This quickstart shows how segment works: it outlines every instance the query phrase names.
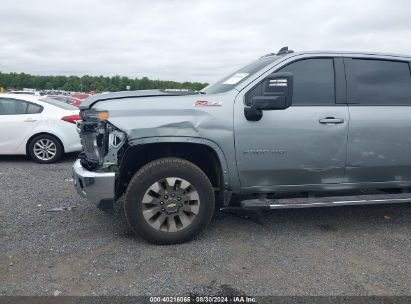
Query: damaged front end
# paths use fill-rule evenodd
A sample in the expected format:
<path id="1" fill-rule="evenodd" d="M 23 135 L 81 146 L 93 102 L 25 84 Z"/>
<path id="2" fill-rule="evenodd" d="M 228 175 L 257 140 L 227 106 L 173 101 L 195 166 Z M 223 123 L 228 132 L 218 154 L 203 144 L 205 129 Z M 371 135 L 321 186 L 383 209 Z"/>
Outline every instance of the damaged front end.
<path id="1" fill-rule="evenodd" d="M 78 160 L 73 165 L 72 171 L 74 184 L 78 193 L 85 198 L 100 205 L 114 202 L 116 198 L 115 192 L 118 170 L 118 162 L 127 143 L 127 138 L 125 134 L 108 121 L 109 113 L 106 111 L 97 111 L 93 109 L 83 109 L 80 113 L 82 120 L 78 125 L 78 130 L 83 148 Z"/>
<path id="2" fill-rule="evenodd" d="M 97 111 L 94 109 L 81 110 L 80 114 L 82 121 L 78 126 L 78 132 L 79 132 L 83 149 L 79 156 L 81 165 L 86 169 L 90 171 L 112 171 L 116 172 L 118 168 L 118 164 L 123 148 L 127 141 L 125 133 L 120 130 L 108 121 L 109 117 L 109 113 L 106 111 Z"/>

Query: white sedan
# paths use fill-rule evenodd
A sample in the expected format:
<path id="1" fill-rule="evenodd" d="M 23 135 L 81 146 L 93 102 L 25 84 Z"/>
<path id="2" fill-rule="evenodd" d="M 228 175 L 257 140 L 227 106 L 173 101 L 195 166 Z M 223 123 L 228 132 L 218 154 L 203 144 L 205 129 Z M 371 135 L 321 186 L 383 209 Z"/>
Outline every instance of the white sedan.
<path id="1" fill-rule="evenodd" d="M 32 159 L 40 163 L 51 163 L 60 159 L 64 153 L 72 152 L 81 150 L 81 145 L 79 136 L 76 129 L 76 121 L 81 121 L 78 108 L 67 104 L 60 101 L 45 97 L 32 95 L 22 95 L 4 94 L 0 93 L 0 154 L 7 155 L 15 154 L 30 155 Z"/>

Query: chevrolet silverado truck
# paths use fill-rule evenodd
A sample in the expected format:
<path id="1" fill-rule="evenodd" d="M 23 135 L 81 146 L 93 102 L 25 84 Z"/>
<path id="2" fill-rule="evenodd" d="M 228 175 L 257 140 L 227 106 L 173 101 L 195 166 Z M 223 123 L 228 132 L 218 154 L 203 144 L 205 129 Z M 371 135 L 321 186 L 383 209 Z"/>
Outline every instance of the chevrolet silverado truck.
<path id="1" fill-rule="evenodd" d="M 191 239 L 209 223 L 216 208 L 270 209 L 410 202 L 411 170 L 411 56 L 370 53 L 338 52 L 294 52 L 285 47 L 276 54 L 265 55 L 199 92 L 172 90 L 146 90 L 94 95 L 80 105 L 82 122 L 78 126 L 83 150 L 73 167 L 74 182 L 79 194 L 96 203 L 111 203 L 117 200 L 123 202 L 127 221 L 133 231 L 148 241 L 159 244 L 181 243 Z"/>

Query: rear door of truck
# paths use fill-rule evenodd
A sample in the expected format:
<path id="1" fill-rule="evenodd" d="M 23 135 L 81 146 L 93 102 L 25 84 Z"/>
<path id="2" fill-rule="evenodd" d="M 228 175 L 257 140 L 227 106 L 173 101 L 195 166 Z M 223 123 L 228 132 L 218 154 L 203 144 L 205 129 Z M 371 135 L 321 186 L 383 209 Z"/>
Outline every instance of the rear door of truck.
<path id="1" fill-rule="evenodd" d="M 400 183 L 411 180 L 411 70 L 409 62 L 395 58 L 377 57 L 361 57 L 344 58 L 347 75 L 348 93 L 347 97 L 349 105 L 350 120 L 347 155 L 347 168 L 344 183 L 389 182 Z"/>

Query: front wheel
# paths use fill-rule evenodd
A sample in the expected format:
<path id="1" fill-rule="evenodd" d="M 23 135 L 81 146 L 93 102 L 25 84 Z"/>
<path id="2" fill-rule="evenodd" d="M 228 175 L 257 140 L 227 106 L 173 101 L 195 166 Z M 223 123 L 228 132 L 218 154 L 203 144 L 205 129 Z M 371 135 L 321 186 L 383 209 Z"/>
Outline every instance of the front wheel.
<path id="1" fill-rule="evenodd" d="M 63 153 L 63 147 L 59 140 L 55 137 L 51 135 L 45 134 L 41 134 L 36 136 L 30 141 L 28 149 L 29 154 L 31 158 L 39 163 L 52 163 L 58 161 L 62 157 Z"/>
<path id="2" fill-rule="evenodd" d="M 163 158 L 149 163 L 142 167 L 134 176 L 128 186 L 125 197 L 125 212 L 128 223 L 132 230 L 143 238 L 153 243 L 160 244 L 169 244 L 180 243 L 190 240 L 202 230 L 210 221 L 213 214 L 215 205 L 213 188 L 208 178 L 201 169 L 192 163 L 182 159 L 174 158 Z"/>

